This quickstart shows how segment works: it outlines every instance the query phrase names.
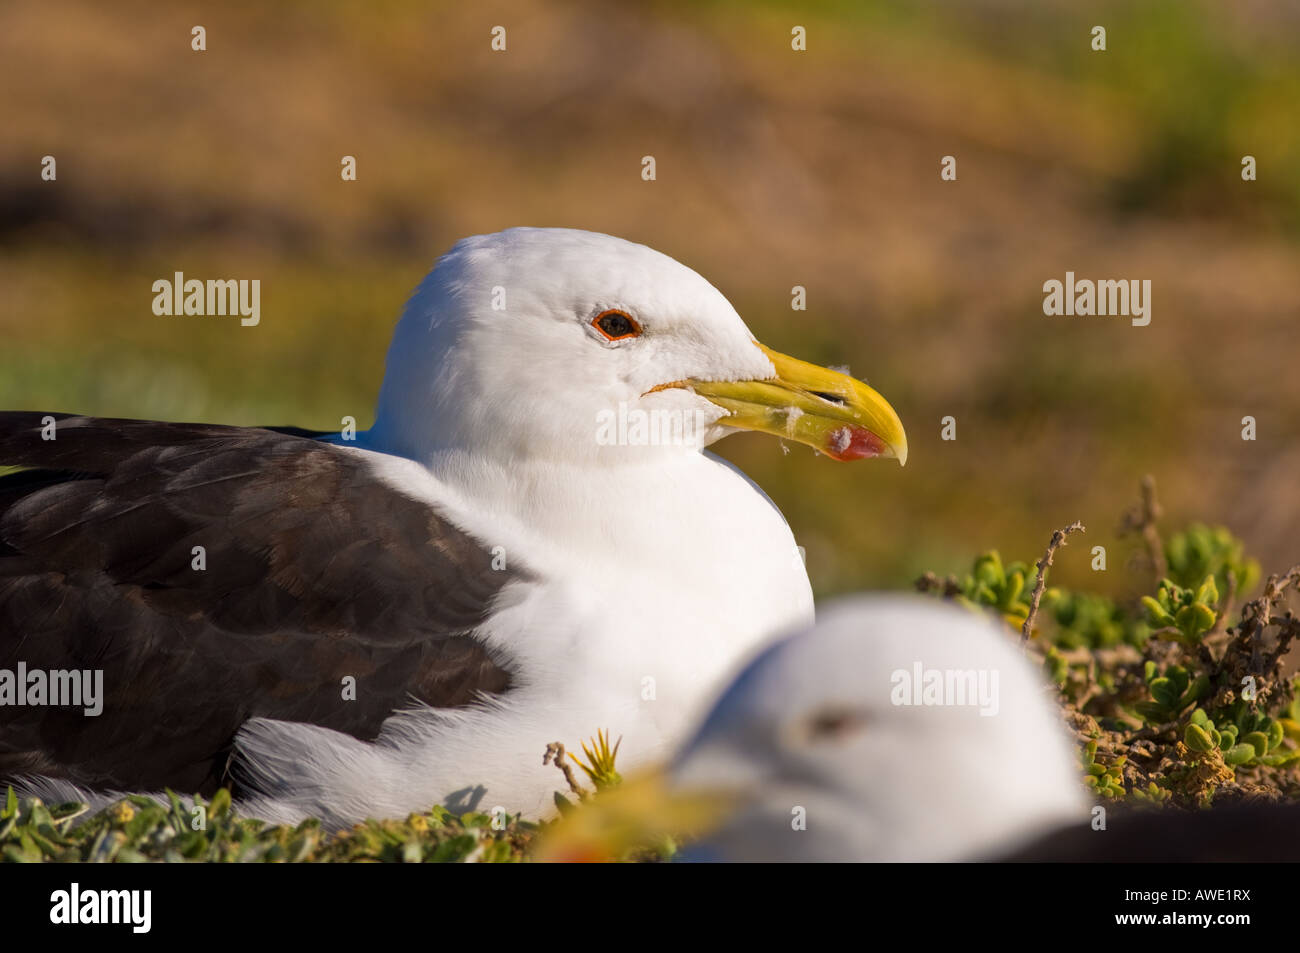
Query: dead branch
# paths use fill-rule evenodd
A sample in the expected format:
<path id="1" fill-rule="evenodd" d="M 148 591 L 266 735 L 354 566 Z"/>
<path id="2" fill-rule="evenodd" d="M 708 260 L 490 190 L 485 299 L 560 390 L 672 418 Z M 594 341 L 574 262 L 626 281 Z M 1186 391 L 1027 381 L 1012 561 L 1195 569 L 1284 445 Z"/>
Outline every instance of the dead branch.
<path id="1" fill-rule="evenodd" d="M 1280 662 L 1300 633 L 1300 623 L 1291 612 L 1277 614 L 1278 605 L 1288 589 L 1300 589 L 1300 564 L 1284 574 L 1269 576 L 1261 595 L 1243 605 L 1240 620 L 1217 665 L 1216 675 L 1227 675 L 1222 680 L 1225 685 L 1237 686 L 1249 675 L 1266 683 L 1258 689 L 1258 697 L 1262 699 L 1277 690 L 1290 693 L 1289 683 L 1280 676 Z M 1276 629 L 1276 638 L 1270 640 L 1264 636 L 1271 625 Z"/>
<path id="2" fill-rule="evenodd" d="M 570 790 L 581 800 L 585 800 L 589 794 L 577 783 L 571 767 L 567 761 L 565 747 L 561 742 L 554 742 L 547 745 L 543 760 L 543 766 L 553 763 L 561 771 Z"/>
<path id="3" fill-rule="evenodd" d="M 936 592 L 941 592 L 944 597 L 950 598 L 960 593 L 960 587 L 955 577 L 950 575 L 941 581 L 933 572 L 928 571 L 913 582 L 916 590 L 923 593 Z"/>
<path id="4" fill-rule="evenodd" d="M 1047 568 L 1051 566 L 1057 549 L 1065 545 L 1067 536 L 1074 532 L 1087 532 L 1081 521 L 1076 521 L 1067 527 L 1054 531 L 1044 556 L 1037 564 L 1037 578 L 1031 597 L 1030 607 L 1022 629 L 1022 642 L 1028 641 L 1045 586 Z"/>
<path id="5" fill-rule="evenodd" d="M 1125 535 L 1136 532 L 1142 536 L 1151 564 L 1154 575 L 1157 582 L 1167 574 L 1167 565 L 1164 554 L 1163 545 L 1156 526 L 1157 521 L 1164 514 L 1157 500 L 1154 476 L 1148 474 L 1141 480 L 1141 501 L 1124 515 L 1120 533 Z"/>
<path id="6" fill-rule="evenodd" d="M 1275 575 L 1270 576 L 1260 597 L 1247 603 L 1242 609 L 1242 626 L 1249 624 L 1261 629 L 1272 621 L 1272 614 L 1286 589 L 1293 587 L 1300 588 L 1300 565 L 1297 565 L 1281 576 Z"/>

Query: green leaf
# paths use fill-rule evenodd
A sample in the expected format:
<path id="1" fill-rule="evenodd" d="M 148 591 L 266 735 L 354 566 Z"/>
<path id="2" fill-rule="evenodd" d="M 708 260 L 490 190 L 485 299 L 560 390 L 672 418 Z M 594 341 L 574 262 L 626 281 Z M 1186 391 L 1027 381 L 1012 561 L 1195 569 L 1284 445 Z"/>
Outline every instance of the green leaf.
<path id="1" fill-rule="evenodd" d="M 1182 694 L 1179 700 L 1178 707 L 1180 710 L 1188 705 L 1201 698 L 1210 687 L 1210 682 L 1208 676 L 1204 674 L 1200 674 Z"/>
<path id="2" fill-rule="evenodd" d="M 1213 574 L 1207 576 L 1197 591 L 1195 598 L 1197 602 L 1202 603 L 1208 606 L 1216 606 L 1219 601 L 1219 595 Z"/>
<path id="3" fill-rule="evenodd" d="M 557 808 L 562 816 L 566 816 L 574 810 L 575 806 L 566 796 L 556 790 L 553 796 L 553 800 Z"/>
<path id="4" fill-rule="evenodd" d="M 1213 627 L 1216 617 L 1214 612 L 1204 605 L 1199 603 L 1181 607 L 1175 615 L 1175 625 L 1189 639 L 1194 639 L 1199 635 Z"/>
<path id="5" fill-rule="evenodd" d="M 1171 713 L 1168 707 L 1157 702 L 1140 701 L 1133 705 L 1134 710 L 1146 721 L 1153 724 L 1170 720 Z"/>
<path id="6" fill-rule="evenodd" d="M 1233 746 L 1225 751 L 1223 755 L 1224 762 L 1229 765 L 1234 766 L 1242 765 L 1256 757 L 1256 749 L 1251 745 L 1243 743 Z"/>
<path id="7" fill-rule="evenodd" d="M 1188 748 L 1201 752 L 1208 752 L 1214 750 L 1217 746 L 1205 729 L 1200 724 L 1189 723 L 1185 729 L 1184 742 Z"/>
<path id="8" fill-rule="evenodd" d="M 1004 598 L 1003 607 L 1009 610 L 1019 599 L 1024 587 L 1025 577 L 1023 573 L 1016 571 L 1009 576 L 1007 584 L 1004 590 Z"/>
<path id="9" fill-rule="evenodd" d="M 1261 757 L 1265 755 L 1269 748 L 1269 741 L 1268 736 L 1256 730 L 1245 735 L 1243 739 L 1243 743 L 1251 745 L 1255 753 L 1255 757 Z"/>
<path id="10" fill-rule="evenodd" d="M 454 815 L 443 806 L 439 804 L 432 807 L 428 813 L 435 824 L 444 825 L 449 821 L 454 819 Z"/>
<path id="11" fill-rule="evenodd" d="M 1290 764 L 1295 761 L 1300 760 L 1300 747 L 1289 751 L 1267 755 L 1262 759 L 1263 763 L 1272 767 L 1278 767 Z"/>
<path id="12" fill-rule="evenodd" d="M 1153 626 L 1160 627 L 1170 626 L 1174 624 L 1174 620 L 1165 607 L 1150 596 L 1143 596 L 1140 601 L 1147 612 L 1148 619 Z"/>
<path id="13" fill-rule="evenodd" d="M 1178 693 L 1171 679 L 1163 677 L 1154 680 L 1149 684 L 1150 693 L 1155 700 L 1166 707 L 1172 707 L 1178 697 Z"/>
<path id="14" fill-rule="evenodd" d="M 1001 588 L 1005 582 L 1005 574 L 999 553 L 995 550 L 980 557 L 976 562 L 974 569 L 975 577 L 982 583 L 990 589 Z"/>
<path id="15" fill-rule="evenodd" d="M 1168 674 L 1180 695 L 1185 691 L 1189 683 L 1189 675 L 1186 669 L 1180 666 L 1172 666 L 1169 670 Z"/>

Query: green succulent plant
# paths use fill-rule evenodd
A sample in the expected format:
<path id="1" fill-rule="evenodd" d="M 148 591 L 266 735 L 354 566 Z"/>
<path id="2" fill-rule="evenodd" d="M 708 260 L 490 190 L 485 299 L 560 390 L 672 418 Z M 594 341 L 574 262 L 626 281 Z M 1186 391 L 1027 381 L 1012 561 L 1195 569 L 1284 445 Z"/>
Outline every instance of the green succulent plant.
<path id="1" fill-rule="evenodd" d="M 1141 648 L 1149 634 L 1149 629 L 1142 621 L 1133 619 L 1111 599 L 1097 594 L 1051 589 L 1045 595 L 1044 604 L 1050 609 L 1056 625 L 1053 642 L 1064 648 L 1109 648 L 1123 643 Z"/>
<path id="2" fill-rule="evenodd" d="M 1150 781 L 1145 787 L 1134 787 L 1130 796 L 1136 801 L 1155 806 L 1161 806 L 1172 799 L 1174 793 L 1167 788 Z"/>
<path id="3" fill-rule="evenodd" d="M 170 791 L 167 804 L 144 796 L 130 796 L 93 815 L 85 804 L 46 805 L 35 797 L 18 798 L 10 787 L 0 804 L 0 858 L 9 862 L 138 862 L 146 860 L 169 862 L 311 862 L 340 861 L 437 862 L 510 862 L 522 860 L 537 831 L 537 825 L 477 812 L 455 815 L 441 807 L 400 820 L 368 821 L 336 834 L 327 834 L 314 818 L 295 826 L 276 825 L 237 816 L 231 809 L 229 791 L 219 790 L 205 807 L 203 824 L 195 830 L 195 812 Z"/>
<path id="4" fill-rule="evenodd" d="M 1152 700 L 1136 702 L 1133 707 L 1148 725 L 1164 724 L 1178 719 L 1181 713 L 1203 696 L 1209 690 L 1209 678 L 1203 674 L 1193 675 L 1185 668 L 1179 665 L 1169 665 L 1162 675 L 1154 661 L 1148 660 L 1144 666 L 1144 678 Z"/>
<path id="5" fill-rule="evenodd" d="M 1080 754 L 1085 774 L 1084 780 L 1086 785 L 1097 795 L 1104 798 L 1119 798 L 1125 795 L 1122 769 L 1127 760 L 1126 756 L 1117 756 L 1109 766 L 1096 761 L 1097 743 L 1095 740 L 1087 743 Z"/>
<path id="6" fill-rule="evenodd" d="M 1049 642 L 1062 648 L 1106 648 L 1125 643 L 1141 648 L 1151 631 L 1143 620 L 1133 618 L 1111 599 L 1103 595 L 1069 591 L 1054 586 L 1044 590 L 1042 605 L 1054 625 L 1050 627 Z M 1034 569 L 1029 563 L 1018 561 L 1004 564 L 998 550 L 990 550 L 977 557 L 970 572 L 948 584 L 955 587 L 954 600 L 972 609 L 997 611 L 1009 625 L 1018 630 L 1022 628 L 1029 611 Z M 1059 673 L 1052 676 L 1061 684 Z"/>
<path id="7" fill-rule="evenodd" d="M 1232 766 L 1241 765 L 1267 750 L 1267 740 L 1261 748 L 1250 742 L 1236 743 L 1236 728 L 1226 728 L 1222 733 L 1211 723 L 1203 710 L 1198 708 L 1185 728 L 1184 742 L 1190 750 L 1208 752 L 1218 749 L 1221 753 L 1225 764 Z"/>
<path id="8" fill-rule="evenodd" d="M 1216 723 L 1201 707 L 1194 710 L 1184 731 L 1184 743 L 1191 749 L 1204 752 L 1220 749 L 1225 764 L 1233 767 L 1257 764 L 1278 767 L 1300 759 L 1300 749 L 1289 750 L 1282 747 L 1285 734 L 1282 722 L 1250 709 L 1247 703 L 1239 700 L 1227 709 Z"/>
<path id="9" fill-rule="evenodd" d="M 621 784 L 622 778 L 615 766 L 618 751 L 621 745 L 621 738 L 611 747 L 608 733 L 599 729 L 595 738 L 581 743 L 586 762 L 570 751 L 569 756 L 586 775 L 597 790 L 602 790 Z"/>
<path id="10" fill-rule="evenodd" d="M 976 558 L 971 572 L 959 580 L 957 601 L 972 608 L 997 610 L 1010 625 L 1017 628 L 1022 626 L 1029 613 L 1029 593 L 1025 585 L 1029 570 L 1027 564 L 1018 561 L 1005 566 L 997 550 L 991 550 Z"/>
<path id="11" fill-rule="evenodd" d="M 1219 593 L 1228 590 L 1227 574 L 1230 570 L 1236 579 L 1236 592 L 1244 594 L 1254 588 L 1260 577 L 1260 567 L 1257 561 L 1244 555 L 1244 544 L 1223 527 L 1208 527 L 1202 524 L 1192 524 L 1185 531 L 1172 535 L 1164 545 L 1168 577 L 1176 585 L 1187 588 L 1197 587 L 1207 576 L 1213 576 Z"/>
<path id="12" fill-rule="evenodd" d="M 1146 612 L 1148 622 L 1174 641 L 1191 646 L 1198 644 L 1204 634 L 1212 630 L 1217 620 L 1218 590 L 1214 575 L 1205 575 L 1198 588 L 1193 589 L 1180 586 L 1168 578 L 1161 580 L 1156 596 L 1142 596 L 1141 602 Z"/>

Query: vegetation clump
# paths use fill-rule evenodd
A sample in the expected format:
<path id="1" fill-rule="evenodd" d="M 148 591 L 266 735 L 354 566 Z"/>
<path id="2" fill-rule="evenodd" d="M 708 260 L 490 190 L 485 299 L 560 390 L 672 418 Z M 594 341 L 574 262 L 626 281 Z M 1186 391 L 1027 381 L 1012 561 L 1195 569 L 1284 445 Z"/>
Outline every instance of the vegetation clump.
<path id="1" fill-rule="evenodd" d="M 1126 530 L 1143 537 L 1151 589 L 1120 602 L 1100 594 L 1045 587 L 1039 615 L 1027 595 L 1030 567 L 1021 561 L 1004 565 L 996 550 L 978 557 L 967 575 L 941 580 L 929 573 L 917 581 L 917 588 L 994 615 L 1030 637 L 1025 650 L 1038 659 L 1057 689 L 1064 716 L 1077 737 L 1086 785 L 1101 799 L 1190 808 L 1246 798 L 1282 799 L 1300 795 L 1300 680 L 1286 676 L 1284 658 L 1300 631 L 1300 620 L 1284 606 L 1288 593 L 1300 589 L 1300 566 L 1266 579 L 1261 592 L 1242 606 L 1231 626 L 1237 596 L 1251 593 L 1260 581 L 1260 567 L 1227 529 L 1196 524 L 1162 542 L 1155 526 L 1154 484 L 1148 479 L 1143 486 L 1143 503 L 1124 521 Z"/>

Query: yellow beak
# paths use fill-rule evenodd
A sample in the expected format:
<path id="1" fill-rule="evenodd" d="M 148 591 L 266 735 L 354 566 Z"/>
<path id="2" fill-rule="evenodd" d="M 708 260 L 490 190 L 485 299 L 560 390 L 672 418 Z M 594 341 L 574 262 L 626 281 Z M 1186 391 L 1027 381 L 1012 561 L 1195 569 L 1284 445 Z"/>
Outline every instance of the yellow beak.
<path id="1" fill-rule="evenodd" d="M 606 862 L 638 859 L 645 849 L 673 852 L 677 847 L 706 835 L 725 821 L 740 800 L 739 796 L 715 791 L 689 793 L 671 792 L 661 769 L 648 769 L 614 787 L 598 792 L 545 829 L 532 859 L 539 862 Z"/>
<path id="2" fill-rule="evenodd" d="M 846 374 L 790 357 L 754 342 L 775 366 L 776 378 L 744 381 L 687 380 L 663 386 L 686 387 L 730 412 L 717 422 L 725 426 L 767 433 L 803 443 L 839 461 L 876 457 L 892 457 L 905 465 L 908 453 L 905 431 L 897 413 L 877 391 Z"/>

